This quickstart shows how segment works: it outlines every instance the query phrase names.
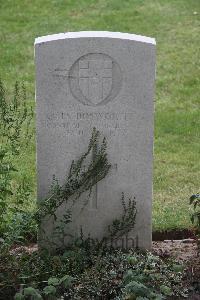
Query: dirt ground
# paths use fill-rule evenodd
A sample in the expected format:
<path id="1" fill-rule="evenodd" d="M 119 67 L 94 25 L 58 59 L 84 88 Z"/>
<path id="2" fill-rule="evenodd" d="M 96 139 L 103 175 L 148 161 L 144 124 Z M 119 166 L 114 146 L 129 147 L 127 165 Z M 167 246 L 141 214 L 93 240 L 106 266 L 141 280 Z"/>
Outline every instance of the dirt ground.
<path id="1" fill-rule="evenodd" d="M 197 247 L 196 242 L 192 239 L 186 239 L 182 240 L 172 240 L 158 241 L 154 241 L 153 244 L 152 248 L 152 252 L 159 256 L 164 257 L 171 256 L 179 260 L 184 262 L 188 262 L 195 257 L 197 257 Z"/>
<path id="2" fill-rule="evenodd" d="M 161 242 L 159 241 L 153 242 L 152 252 L 157 255 L 164 258 L 171 257 L 175 258 L 186 266 L 187 271 L 186 272 L 185 283 L 191 291 L 190 297 L 186 299 L 195 300 L 200 300 L 200 253 L 198 256 L 197 246 L 196 242 L 192 239 L 186 239 L 182 240 L 166 240 Z"/>

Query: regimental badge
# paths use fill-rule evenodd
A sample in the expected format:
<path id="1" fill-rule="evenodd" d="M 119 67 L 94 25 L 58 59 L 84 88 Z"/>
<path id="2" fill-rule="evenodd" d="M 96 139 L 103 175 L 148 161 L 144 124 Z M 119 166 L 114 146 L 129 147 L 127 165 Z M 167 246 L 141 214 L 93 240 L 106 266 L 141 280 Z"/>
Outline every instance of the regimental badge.
<path id="1" fill-rule="evenodd" d="M 115 98 L 119 92 L 122 84 L 122 77 L 120 68 L 118 64 L 109 56 L 104 54 L 98 53 L 93 53 L 82 56 L 78 59 L 72 66 L 69 72 L 69 79 L 70 87 L 71 91 L 75 98 L 83 104 L 88 105 L 95 106 L 107 104 L 107 103 Z"/>

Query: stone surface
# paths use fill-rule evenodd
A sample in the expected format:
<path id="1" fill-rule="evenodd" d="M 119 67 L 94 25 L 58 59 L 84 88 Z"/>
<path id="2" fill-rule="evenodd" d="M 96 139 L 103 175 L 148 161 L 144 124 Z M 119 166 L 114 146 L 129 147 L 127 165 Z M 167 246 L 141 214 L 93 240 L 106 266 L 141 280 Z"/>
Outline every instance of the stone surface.
<path id="1" fill-rule="evenodd" d="M 62 182 L 73 160 L 79 158 L 86 150 L 94 126 L 107 138 L 108 146 L 108 158 L 113 167 L 107 176 L 94 188 L 87 205 L 83 208 L 84 199 L 89 195 L 83 195 L 80 200 L 73 208 L 73 216 L 70 231 L 78 235 L 82 226 L 84 235 L 100 239 L 105 235 L 107 227 L 113 220 L 122 214 L 121 193 L 124 192 L 127 197 L 136 196 L 137 208 L 136 226 L 133 231 L 129 233 L 128 248 L 137 243 L 139 247 L 150 249 L 152 240 L 151 214 L 152 208 L 152 173 L 153 151 L 153 132 L 155 61 L 155 39 L 125 33 L 99 32 L 78 32 L 76 33 L 66 33 L 37 38 L 35 42 L 37 118 L 37 156 L 38 200 L 44 199 L 47 195 L 54 175 Z M 44 220 L 42 226 L 48 238 L 52 240 L 52 220 Z M 59 218 L 64 213 L 66 208 L 63 206 L 58 213 Z"/>

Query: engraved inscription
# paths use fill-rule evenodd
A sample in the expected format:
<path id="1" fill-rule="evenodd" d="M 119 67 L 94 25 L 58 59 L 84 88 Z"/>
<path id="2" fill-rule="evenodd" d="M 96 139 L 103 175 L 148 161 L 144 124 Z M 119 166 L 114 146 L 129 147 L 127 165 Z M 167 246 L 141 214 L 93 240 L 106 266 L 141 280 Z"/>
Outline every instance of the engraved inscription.
<path id="1" fill-rule="evenodd" d="M 122 74 L 119 65 L 109 56 L 105 54 L 99 53 L 92 53 L 83 56 L 78 59 L 72 66 L 69 72 L 69 82 L 71 91 L 73 95 L 77 100 L 83 104 L 92 106 L 105 105 L 116 97 L 120 90 L 122 83 Z"/>
<path id="2" fill-rule="evenodd" d="M 43 120 L 40 121 L 43 128 L 48 128 L 51 130 L 55 129 L 56 130 L 62 130 L 65 135 L 84 135 L 84 132 L 87 132 L 91 127 L 96 127 L 100 130 L 106 130 L 109 136 L 119 132 L 123 134 L 126 134 L 129 127 L 130 122 L 135 118 L 135 113 L 131 112 L 81 112 L 83 111 L 69 113 L 60 111 L 62 112 L 55 112 L 45 115 Z"/>

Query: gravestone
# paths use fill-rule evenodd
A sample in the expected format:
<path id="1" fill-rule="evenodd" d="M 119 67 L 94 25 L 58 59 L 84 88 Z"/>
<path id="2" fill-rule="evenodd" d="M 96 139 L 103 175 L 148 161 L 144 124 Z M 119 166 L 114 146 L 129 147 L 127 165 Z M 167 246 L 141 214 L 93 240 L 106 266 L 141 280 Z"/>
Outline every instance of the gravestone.
<path id="1" fill-rule="evenodd" d="M 105 235 L 107 227 L 116 218 L 122 215 L 121 196 L 122 191 L 127 197 L 132 196 L 136 198 L 137 213 L 135 229 L 128 233 L 128 247 L 138 246 L 142 248 L 150 249 L 152 240 L 151 214 L 152 210 L 152 173 L 153 151 L 153 131 L 155 63 L 155 39 L 126 33 L 98 32 L 72 32 L 52 35 L 37 38 L 35 42 L 37 116 L 37 162 L 38 196 L 39 201 L 47 197 L 54 174 L 62 184 L 72 162 L 86 151 L 91 134 L 94 127 L 106 137 L 108 158 L 112 166 L 109 174 L 94 187 L 87 205 L 83 208 L 84 197 L 89 195 L 82 195 L 80 199 L 73 207 L 72 223 L 69 231 L 78 237 L 81 228 L 86 237 L 89 233 L 92 238 L 100 239 Z M 40 245 L 45 246 L 44 238 L 53 239 L 53 221 L 44 219 L 42 223 L 39 238 Z M 64 206 L 57 211 L 58 221 L 66 211 L 66 207 Z"/>

